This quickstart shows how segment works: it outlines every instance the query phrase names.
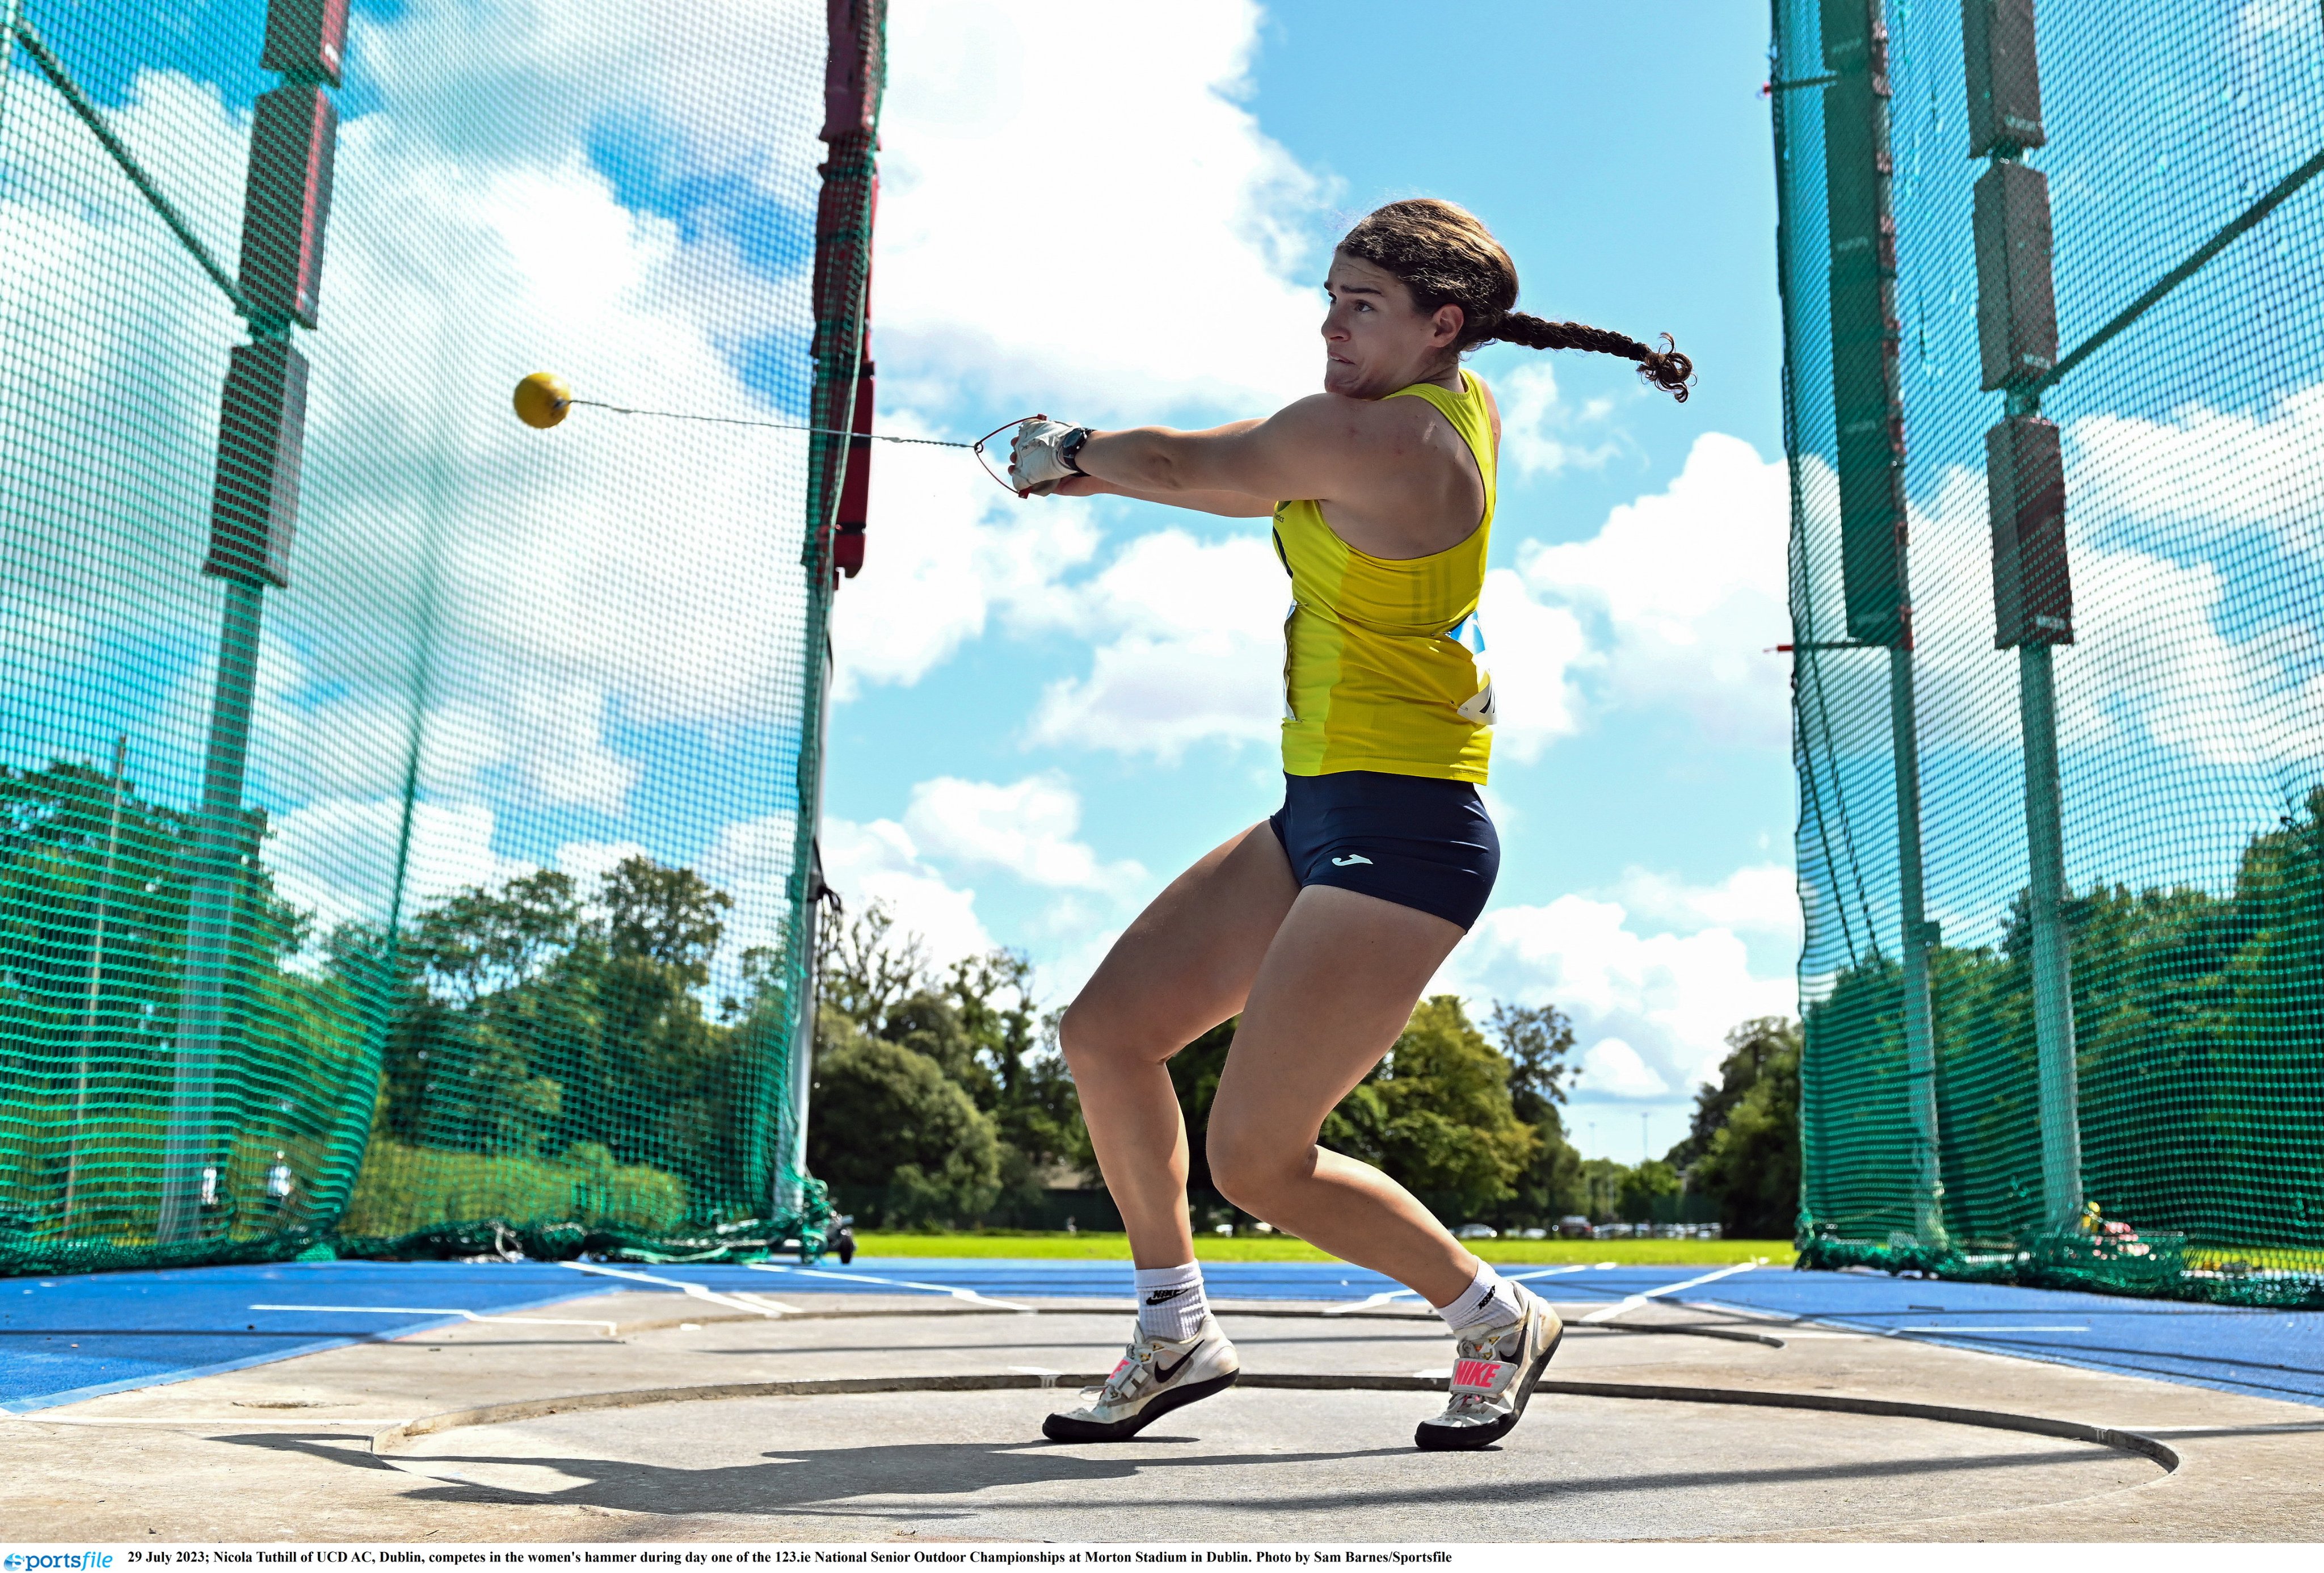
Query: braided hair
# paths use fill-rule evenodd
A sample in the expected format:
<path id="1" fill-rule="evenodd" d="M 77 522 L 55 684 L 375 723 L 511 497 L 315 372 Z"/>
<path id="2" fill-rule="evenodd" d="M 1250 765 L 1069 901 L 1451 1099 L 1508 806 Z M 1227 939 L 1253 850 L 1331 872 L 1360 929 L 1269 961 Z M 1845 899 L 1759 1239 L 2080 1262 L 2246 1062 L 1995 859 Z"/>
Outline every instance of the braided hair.
<path id="1" fill-rule="evenodd" d="M 1434 199 L 1413 199 L 1387 204 L 1370 214 L 1351 229 L 1338 249 L 1391 274 L 1406 284 L 1421 313 L 1431 314 L 1446 303 L 1462 308 L 1465 322 L 1452 347 L 1456 353 L 1489 342 L 1508 342 L 1536 349 L 1574 349 L 1615 355 L 1637 362 L 1642 378 L 1684 403 L 1693 374 L 1692 362 L 1665 333 L 1660 350 L 1616 332 L 1573 322 L 1552 321 L 1514 310 L 1519 285 L 1513 260 L 1477 217 L 1453 203 Z"/>

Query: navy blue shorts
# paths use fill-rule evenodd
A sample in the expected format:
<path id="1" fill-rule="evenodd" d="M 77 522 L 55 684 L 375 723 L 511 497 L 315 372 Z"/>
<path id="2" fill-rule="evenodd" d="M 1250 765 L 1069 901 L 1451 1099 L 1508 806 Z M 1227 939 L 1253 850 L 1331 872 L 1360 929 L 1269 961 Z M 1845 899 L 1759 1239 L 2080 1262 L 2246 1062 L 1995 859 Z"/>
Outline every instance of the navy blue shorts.
<path id="1" fill-rule="evenodd" d="M 1443 918 L 1465 930 L 1473 926 L 1492 892 L 1499 858 L 1499 837 L 1475 786 L 1465 782 L 1353 770 L 1313 776 L 1286 775 L 1286 801 L 1269 821 L 1301 888 L 1318 884 L 1349 889 Z"/>

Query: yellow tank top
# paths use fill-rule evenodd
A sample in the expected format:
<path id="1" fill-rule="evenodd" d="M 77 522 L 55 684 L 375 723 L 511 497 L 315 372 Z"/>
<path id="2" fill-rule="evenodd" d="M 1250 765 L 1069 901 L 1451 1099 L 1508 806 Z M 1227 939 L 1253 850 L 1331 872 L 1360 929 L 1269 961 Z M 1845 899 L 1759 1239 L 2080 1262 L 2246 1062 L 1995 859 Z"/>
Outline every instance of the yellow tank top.
<path id="1" fill-rule="evenodd" d="M 1315 501 L 1284 502 L 1274 514 L 1274 545 L 1293 583 L 1294 602 L 1286 620 L 1284 770 L 1297 776 L 1364 771 L 1485 782 L 1495 703 L 1476 617 L 1496 497 L 1496 454 L 1489 408 L 1482 382 L 1464 369 L 1461 393 L 1417 384 L 1387 395 L 1421 397 L 1443 412 L 1472 451 L 1483 485 L 1485 510 L 1477 530 L 1455 546 L 1416 560 L 1382 560 L 1355 550 L 1332 531 Z"/>

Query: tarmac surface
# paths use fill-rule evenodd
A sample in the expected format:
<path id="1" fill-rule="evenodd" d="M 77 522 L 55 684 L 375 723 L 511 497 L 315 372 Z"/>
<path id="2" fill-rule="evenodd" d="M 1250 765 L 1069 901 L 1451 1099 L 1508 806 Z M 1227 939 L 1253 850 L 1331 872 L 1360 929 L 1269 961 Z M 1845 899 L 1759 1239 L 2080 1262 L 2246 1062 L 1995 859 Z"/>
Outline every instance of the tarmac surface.
<path id="1" fill-rule="evenodd" d="M 2304 1403 L 1987 1352 L 1743 1307 L 1572 1292 L 1556 1277 L 1539 1284 L 1572 1328 L 1524 1423 L 1497 1449 L 1424 1456 L 1409 1445 L 1452 1353 L 1439 1322 L 1389 1302 L 1327 1316 L 1314 1300 L 1234 1303 L 1221 1315 L 1245 1363 L 1245 1384 L 1168 1417 L 1131 1444 L 1059 1446 L 1040 1439 L 1039 1417 L 1114 1362 L 1129 1320 L 1115 1306 L 1066 1298 L 994 1305 L 986 1292 L 829 1291 L 760 1276 L 770 1295 L 638 1282 L 523 1313 L 540 1321 L 466 1321 L 0 1416 L 0 1516 L 14 1539 L 115 1542 L 305 1541 L 1210 1541 L 1313 1542 L 1670 1539 L 2301 1541 L 2324 1537 L 2324 1414 Z"/>

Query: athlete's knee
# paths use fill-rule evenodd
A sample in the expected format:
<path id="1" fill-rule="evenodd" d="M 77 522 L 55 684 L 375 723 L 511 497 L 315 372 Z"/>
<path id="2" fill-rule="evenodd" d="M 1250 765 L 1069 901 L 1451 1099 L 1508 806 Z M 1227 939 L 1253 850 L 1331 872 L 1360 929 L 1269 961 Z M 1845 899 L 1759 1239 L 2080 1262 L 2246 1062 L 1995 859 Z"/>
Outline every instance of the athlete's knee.
<path id="1" fill-rule="evenodd" d="M 1268 1217 L 1295 1187 L 1312 1174 L 1315 1152 L 1313 1142 L 1290 1140 L 1242 1122 L 1222 1120 L 1214 1108 L 1206 1140 L 1206 1153 L 1213 1184 L 1231 1203 L 1258 1217 Z"/>
<path id="2" fill-rule="evenodd" d="M 1068 1006 L 1059 1022 L 1059 1049 L 1075 1077 L 1117 1066 L 1148 1067 L 1166 1061 L 1186 1045 L 1177 1023 L 1157 1022 L 1135 996 L 1106 988 L 1102 979 L 1092 982 Z"/>
<path id="3" fill-rule="evenodd" d="M 1115 1065 L 1151 1063 L 1168 1055 L 1148 1052 L 1136 1023 L 1102 998 L 1094 999 L 1086 992 L 1070 1004 L 1059 1022 L 1059 1050 L 1075 1078 L 1102 1073 Z"/>

